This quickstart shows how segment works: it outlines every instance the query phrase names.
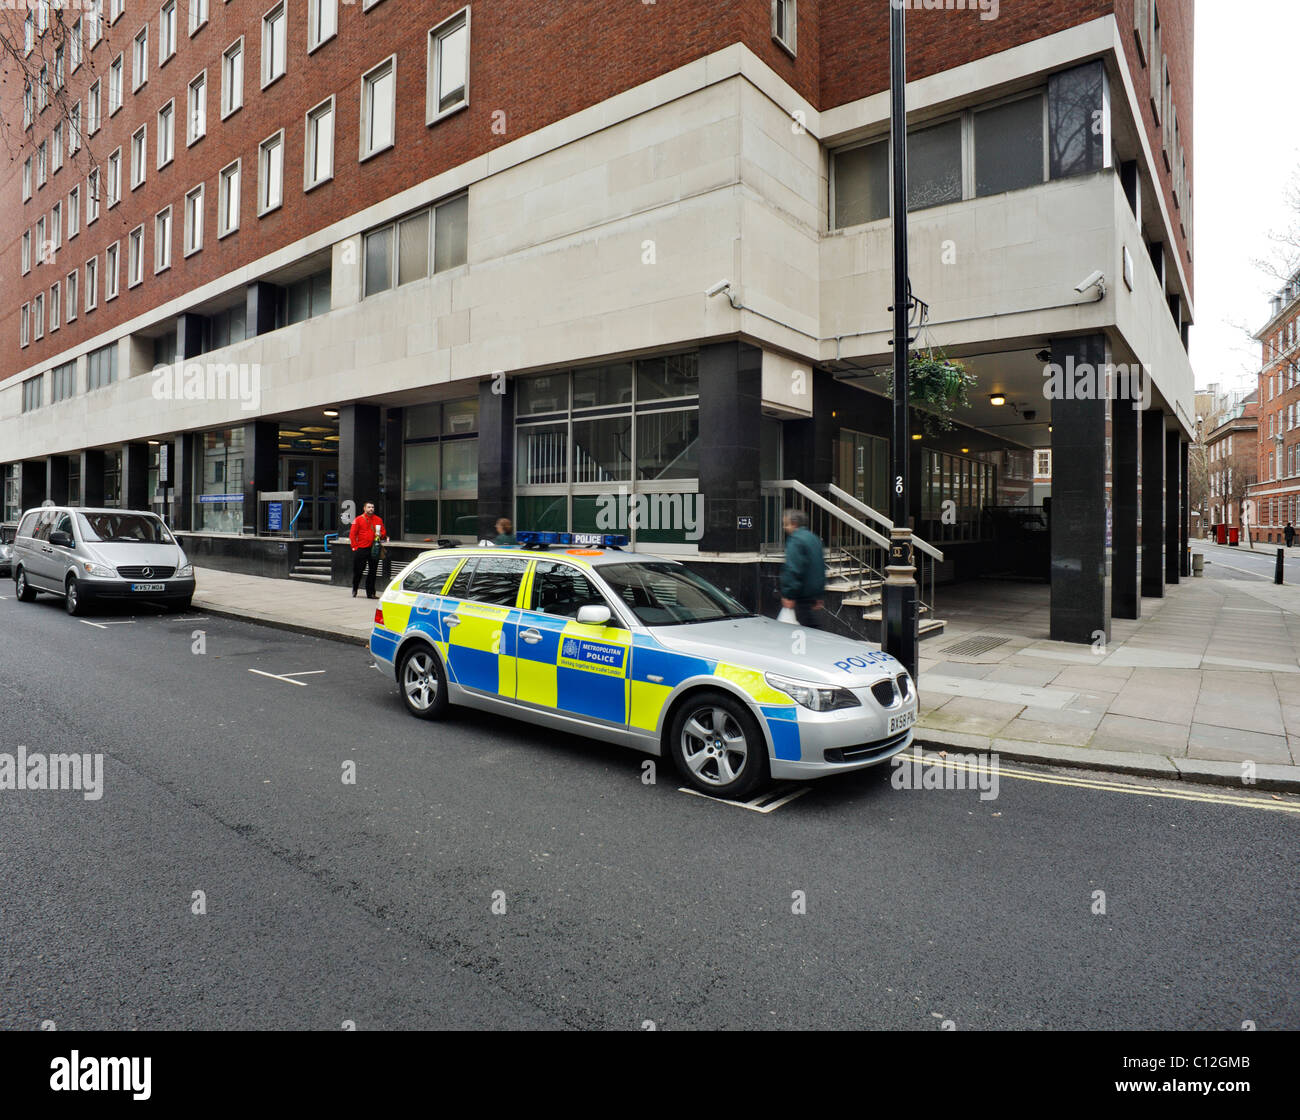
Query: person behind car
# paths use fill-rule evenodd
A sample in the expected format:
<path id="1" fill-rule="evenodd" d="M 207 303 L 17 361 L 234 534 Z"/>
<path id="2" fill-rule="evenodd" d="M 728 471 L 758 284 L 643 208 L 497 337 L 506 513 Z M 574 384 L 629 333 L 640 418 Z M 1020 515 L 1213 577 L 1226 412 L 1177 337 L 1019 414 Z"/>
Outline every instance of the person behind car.
<path id="1" fill-rule="evenodd" d="M 496 536 L 493 543 L 497 547 L 508 547 L 515 546 L 517 542 L 513 529 L 512 521 L 505 517 L 501 517 L 495 523 Z"/>
<path id="2" fill-rule="evenodd" d="M 796 509 L 786 509 L 783 518 L 783 528 L 787 535 L 785 561 L 780 577 L 781 600 L 783 608 L 794 609 L 798 625 L 810 628 L 823 628 L 819 612 L 824 607 L 825 569 L 824 553 L 820 539 L 808 529 L 806 513 Z"/>

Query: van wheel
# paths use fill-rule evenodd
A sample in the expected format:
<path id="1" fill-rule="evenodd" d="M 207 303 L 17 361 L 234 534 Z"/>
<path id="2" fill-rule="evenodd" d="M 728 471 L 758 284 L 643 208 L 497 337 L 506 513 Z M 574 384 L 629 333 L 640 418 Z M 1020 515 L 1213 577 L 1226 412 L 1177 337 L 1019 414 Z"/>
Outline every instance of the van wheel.
<path id="1" fill-rule="evenodd" d="M 444 718 L 449 705 L 445 672 L 437 655 L 425 644 L 413 644 L 403 653 L 399 661 L 397 677 L 403 701 L 408 711 L 418 718 L 429 720 Z"/>
<path id="2" fill-rule="evenodd" d="M 15 593 L 18 600 L 25 603 L 31 603 L 37 599 L 37 591 L 29 585 L 24 568 L 19 568 L 15 578 Z"/>
<path id="3" fill-rule="evenodd" d="M 702 692 L 688 698 L 678 710 L 672 722 L 668 746 L 673 759 L 686 781 L 697 790 L 712 796 L 734 800 L 742 799 L 769 780 L 766 742 L 750 711 L 732 696 L 719 692 Z"/>
<path id="4" fill-rule="evenodd" d="M 84 605 L 79 590 L 78 582 L 75 576 L 70 576 L 67 581 L 65 592 L 65 607 L 68 614 L 74 616 L 82 614 Z"/>

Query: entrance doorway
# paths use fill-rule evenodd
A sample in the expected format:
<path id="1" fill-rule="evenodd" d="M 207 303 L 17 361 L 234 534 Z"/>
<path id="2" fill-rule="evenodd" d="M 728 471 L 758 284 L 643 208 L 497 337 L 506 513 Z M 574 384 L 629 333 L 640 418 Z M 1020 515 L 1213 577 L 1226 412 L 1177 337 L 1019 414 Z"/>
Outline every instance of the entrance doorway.
<path id="1" fill-rule="evenodd" d="M 842 427 L 840 431 L 838 473 L 841 487 L 858 499 L 879 512 L 885 513 L 888 509 L 889 442 L 885 439 Z"/>
<path id="2" fill-rule="evenodd" d="M 336 530 L 338 518 L 338 460 L 336 456 L 282 456 L 280 463 L 280 488 L 285 491 L 293 490 L 304 504 L 295 524 L 298 537 L 321 535 Z"/>

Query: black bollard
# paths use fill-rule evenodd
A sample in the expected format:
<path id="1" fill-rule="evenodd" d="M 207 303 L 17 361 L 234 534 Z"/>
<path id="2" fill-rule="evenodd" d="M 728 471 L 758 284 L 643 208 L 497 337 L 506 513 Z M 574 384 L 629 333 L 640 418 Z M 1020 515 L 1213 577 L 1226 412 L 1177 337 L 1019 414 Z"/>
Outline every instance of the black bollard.
<path id="1" fill-rule="evenodd" d="M 1283 584 L 1284 549 L 1278 548 L 1276 552 L 1274 583 L 1279 585 Z"/>

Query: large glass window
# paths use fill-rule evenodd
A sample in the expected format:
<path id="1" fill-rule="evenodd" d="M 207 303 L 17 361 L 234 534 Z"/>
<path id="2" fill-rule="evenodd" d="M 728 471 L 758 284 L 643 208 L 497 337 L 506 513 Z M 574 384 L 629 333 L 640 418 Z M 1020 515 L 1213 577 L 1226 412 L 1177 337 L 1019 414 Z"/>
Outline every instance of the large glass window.
<path id="1" fill-rule="evenodd" d="M 403 504 L 404 533 L 414 536 L 477 538 L 478 398 L 469 399 L 404 408 Z"/>
<path id="2" fill-rule="evenodd" d="M 975 168 L 975 192 L 978 197 L 1026 187 L 1043 181 L 1043 104 L 1041 96 L 1034 95 L 974 114 Z"/>
<path id="3" fill-rule="evenodd" d="M 466 236 L 467 196 L 462 195 L 431 208 L 427 208 L 368 232 L 364 239 L 364 295 L 369 296 L 465 263 L 466 259 Z"/>
<path id="4" fill-rule="evenodd" d="M 957 119 L 911 132 L 908 138 L 908 210 L 915 210 L 960 200 L 962 196 L 962 167 L 961 120 Z"/>
<path id="5" fill-rule="evenodd" d="M 1110 145 L 1108 89 L 1102 61 L 1097 61 L 1050 75 L 1048 85 L 1048 106 L 1050 145 L 1049 152 L 1050 175 L 1053 179 L 1097 171 L 1109 165 Z"/>
<path id="6" fill-rule="evenodd" d="M 196 530 L 206 532 L 242 533 L 244 520 L 243 502 L 244 494 L 244 428 L 237 427 L 202 433 L 194 438 L 198 446 L 194 469 L 195 511 L 194 522 Z"/>

